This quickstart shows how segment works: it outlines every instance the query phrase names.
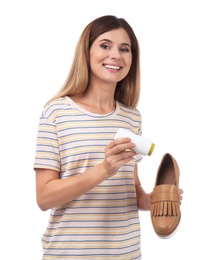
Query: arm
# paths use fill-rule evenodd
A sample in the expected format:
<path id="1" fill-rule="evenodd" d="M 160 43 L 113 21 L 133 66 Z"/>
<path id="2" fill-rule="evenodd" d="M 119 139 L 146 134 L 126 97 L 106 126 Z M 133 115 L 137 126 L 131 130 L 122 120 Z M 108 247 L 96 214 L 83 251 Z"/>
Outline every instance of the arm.
<path id="1" fill-rule="evenodd" d="M 120 138 L 113 141 L 109 143 L 105 149 L 105 158 L 103 162 L 87 170 L 83 173 L 76 176 L 70 177 L 66 179 L 59 179 L 59 172 L 53 170 L 47 169 L 36 169 L 36 190 L 37 202 L 39 206 L 42 210 L 45 210 L 62 205 L 71 201 L 77 198 L 90 190 L 106 179 L 116 174 L 120 167 L 124 164 L 132 160 L 135 154 L 131 149 L 135 146 L 129 138 Z"/>
<path id="2" fill-rule="evenodd" d="M 45 169 L 36 169 L 36 186 L 37 202 L 40 208 L 45 211 L 50 208 L 59 206 L 75 199 L 84 193 L 88 191 L 97 185 L 105 179 L 107 175 L 107 173 L 100 164 L 95 167 L 86 171 L 82 174 L 64 179 L 59 179 L 59 173 L 53 170 Z"/>
<path id="3" fill-rule="evenodd" d="M 149 194 L 145 192 L 140 183 L 140 181 L 138 175 L 137 165 L 135 165 L 134 172 L 135 186 L 136 190 L 137 200 L 138 208 L 141 210 L 150 210 L 151 196 L 152 193 L 149 193 Z"/>

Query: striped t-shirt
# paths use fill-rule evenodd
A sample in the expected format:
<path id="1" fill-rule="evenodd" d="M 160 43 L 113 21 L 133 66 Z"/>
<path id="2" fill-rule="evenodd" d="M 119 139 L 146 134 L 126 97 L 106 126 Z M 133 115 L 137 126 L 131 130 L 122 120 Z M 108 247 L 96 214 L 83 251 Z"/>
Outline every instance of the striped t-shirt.
<path id="1" fill-rule="evenodd" d="M 112 177 L 105 180 L 100 184 L 73 201 L 59 207 L 51 209 L 48 225 L 42 237 L 43 249 L 43 260 L 50 259 L 113 260 L 137 260 L 141 258 L 140 241 L 140 226 L 133 171 L 134 171 L 134 164 L 141 160 L 141 155 L 136 155 L 132 161 L 122 166 L 118 172 Z M 60 174 L 60 178 L 66 178 L 83 173 L 85 170 L 98 164 L 104 160 L 104 150 L 106 145 L 113 140 L 119 127 L 132 130 L 135 134 L 141 134 L 141 116 L 138 110 L 134 108 L 129 108 L 116 101 L 116 109 L 111 113 L 104 115 L 96 114 L 89 112 L 76 104 L 73 100 L 66 96 L 55 100 L 49 103 L 44 109 L 40 118 L 35 159 L 34 168 L 41 168 L 57 170 Z"/>

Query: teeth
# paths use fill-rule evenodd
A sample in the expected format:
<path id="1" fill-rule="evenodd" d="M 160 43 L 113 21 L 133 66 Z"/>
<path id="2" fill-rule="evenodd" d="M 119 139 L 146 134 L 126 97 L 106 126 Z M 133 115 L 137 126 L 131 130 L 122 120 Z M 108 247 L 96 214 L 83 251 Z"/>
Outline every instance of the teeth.
<path id="1" fill-rule="evenodd" d="M 112 69 L 116 69 L 116 70 L 120 69 L 120 67 L 116 66 L 109 65 L 105 65 L 106 68 Z"/>

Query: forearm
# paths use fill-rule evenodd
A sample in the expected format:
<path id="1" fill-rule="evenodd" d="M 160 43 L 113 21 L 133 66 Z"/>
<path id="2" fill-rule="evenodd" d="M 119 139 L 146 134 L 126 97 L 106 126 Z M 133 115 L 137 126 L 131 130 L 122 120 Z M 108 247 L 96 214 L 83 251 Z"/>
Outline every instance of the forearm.
<path id="1" fill-rule="evenodd" d="M 102 164 L 100 164 L 87 170 L 83 173 L 75 176 L 64 179 L 53 179 L 47 182 L 44 186 L 42 190 L 37 191 L 37 199 L 39 207 L 43 210 L 47 210 L 51 208 L 60 206 L 74 200 L 98 185 L 100 183 L 107 178 L 107 173 Z"/>
<path id="2" fill-rule="evenodd" d="M 142 210 L 150 210 L 151 197 L 151 193 L 149 194 L 145 192 L 141 185 L 138 175 L 138 170 L 137 165 L 135 165 L 134 170 L 134 176 L 136 192 L 137 200 L 137 204 L 139 209 Z"/>
<path id="3" fill-rule="evenodd" d="M 139 210 L 146 210 L 144 211 L 150 210 L 151 196 L 151 192 L 150 194 L 146 193 L 140 184 L 138 185 L 136 185 L 136 191 L 137 199 L 137 203 Z"/>

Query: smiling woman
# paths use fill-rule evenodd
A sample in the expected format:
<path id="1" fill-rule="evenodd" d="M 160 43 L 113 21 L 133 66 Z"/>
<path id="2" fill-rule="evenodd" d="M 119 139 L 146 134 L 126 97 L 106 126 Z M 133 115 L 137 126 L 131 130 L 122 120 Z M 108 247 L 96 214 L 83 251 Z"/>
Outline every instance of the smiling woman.
<path id="1" fill-rule="evenodd" d="M 130 25 L 123 19 L 114 17 L 115 16 L 104 16 L 96 19 L 87 25 L 81 35 L 77 45 L 72 65 L 68 76 L 62 88 L 59 92 L 53 99 L 64 96 L 76 96 L 80 94 L 84 94 L 88 89 L 89 80 L 91 80 L 90 75 L 91 52 L 93 48 L 93 45 L 99 45 L 99 51 L 105 49 L 105 58 L 109 55 L 119 55 L 128 56 L 131 60 L 129 71 L 129 73 L 118 82 L 116 82 L 115 99 L 127 105 L 135 107 L 138 104 L 140 91 L 140 71 L 139 48 L 138 41 Z M 117 61 L 116 57 L 111 58 L 106 61 L 110 60 L 110 65 Z M 117 39 L 119 35 L 116 34 L 117 30 L 122 36 L 122 40 Z M 109 32 L 113 38 L 109 39 L 104 39 L 108 34 Z M 100 64 L 103 66 L 103 61 L 99 60 Z M 114 52 L 116 49 L 116 53 L 111 52 L 110 47 Z M 104 42 L 98 42 L 102 40 Z M 125 62 L 121 60 L 120 62 Z"/>
<path id="2" fill-rule="evenodd" d="M 137 164 L 142 158 L 141 154 L 136 153 L 132 150 L 135 146 L 128 137 L 114 139 L 116 133 L 119 128 L 127 129 L 141 136 L 141 115 L 136 106 L 139 100 L 140 86 L 139 45 L 136 37 L 131 27 L 124 19 L 108 15 L 96 19 L 87 25 L 82 34 L 77 45 L 74 59 L 70 72 L 64 85 L 57 95 L 52 98 L 45 106 L 40 119 L 34 168 L 36 172 L 36 185 L 37 203 L 42 210 L 51 209 L 50 219 L 42 238 L 43 246 L 43 259 L 117 259 L 121 260 L 130 259 L 141 259 L 139 209 L 150 210 L 151 194 L 147 194 L 141 187 L 137 171 Z"/>
<path id="3" fill-rule="evenodd" d="M 117 82 L 122 81 L 126 77 L 129 72 L 132 61 L 132 56 L 130 39 L 127 33 L 124 29 L 120 28 L 103 33 L 99 36 L 93 43 L 90 49 L 90 73 L 89 77 L 90 77 L 89 85 L 85 93 L 77 96 L 73 96 L 73 100 L 84 108 L 89 110 L 94 113 L 99 113 L 105 114 L 111 112 L 115 107 L 114 99 L 114 95 L 116 88 Z"/>

